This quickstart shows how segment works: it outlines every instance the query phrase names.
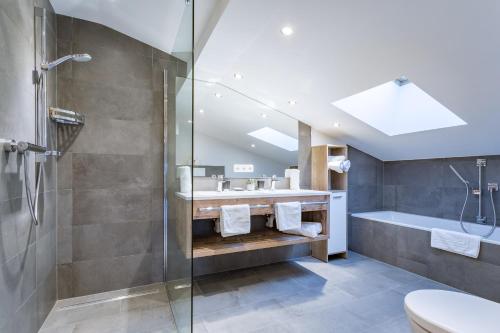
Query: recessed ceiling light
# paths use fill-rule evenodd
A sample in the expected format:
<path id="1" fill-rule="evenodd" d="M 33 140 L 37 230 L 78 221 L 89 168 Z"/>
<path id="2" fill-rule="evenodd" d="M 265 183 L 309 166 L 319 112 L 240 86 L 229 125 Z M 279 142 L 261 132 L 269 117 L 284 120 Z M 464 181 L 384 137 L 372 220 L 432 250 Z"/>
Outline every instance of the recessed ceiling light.
<path id="1" fill-rule="evenodd" d="M 290 26 L 285 26 L 281 28 L 281 33 L 285 36 L 289 36 L 293 34 L 294 32 L 293 28 Z"/>
<path id="2" fill-rule="evenodd" d="M 339 128 L 340 127 L 340 123 L 338 122 L 334 122 L 333 125 L 334 127 Z"/>
<path id="3" fill-rule="evenodd" d="M 217 98 L 221 98 L 222 96 L 223 95 L 219 93 L 215 93 L 215 97 Z"/>
<path id="4" fill-rule="evenodd" d="M 263 113 L 261 115 L 262 118 L 267 118 L 267 114 Z"/>
<path id="5" fill-rule="evenodd" d="M 251 144 L 251 147 L 254 148 L 257 146 L 255 144 Z"/>
<path id="6" fill-rule="evenodd" d="M 240 73 L 235 73 L 234 75 L 234 79 L 239 80 L 241 80 L 243 77 L 244 76 Z"/>
<path id="7" fill-rule="evenodd" d="M 199 112 L 203 114 L 205 111 L 204 109 L 200 109 Z"/>
<path id="8" fill-rule="evenodd" d="M 288 103 L 289 105 L 293 106 L 297 104 L 297 101 L 295 100 L 289 100 Z"/>

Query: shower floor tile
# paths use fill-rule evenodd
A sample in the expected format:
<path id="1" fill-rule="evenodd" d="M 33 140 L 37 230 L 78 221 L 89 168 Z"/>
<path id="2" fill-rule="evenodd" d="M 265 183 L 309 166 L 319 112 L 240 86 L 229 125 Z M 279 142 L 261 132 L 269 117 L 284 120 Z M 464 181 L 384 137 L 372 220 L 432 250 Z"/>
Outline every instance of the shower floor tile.
<path id="1" fill-rule="evenodd" d="M 115 291 L 58 301 L 46 319 L 39 333 L 118 333 L 151 333 L 176 332 L 174 321 L 164 284 L 154 284 L 147 286 L 134 288 L 124 291 Z"/>
<path id="2" fill-rule="evenodd" d="M 288 262 L 195 278 L 193 306 L 194 333 L 265 332 L 333 332 L 344 333 L 393 332 L 403 333 L 411 331 L 405 315 L 403 304 L 404 298 L 408 292 L 419 289 L 434 289 L 457 290 L 450 287 L 350 251 L 348 259 L 332 259 L 327 265 L 309 256 Z"/>

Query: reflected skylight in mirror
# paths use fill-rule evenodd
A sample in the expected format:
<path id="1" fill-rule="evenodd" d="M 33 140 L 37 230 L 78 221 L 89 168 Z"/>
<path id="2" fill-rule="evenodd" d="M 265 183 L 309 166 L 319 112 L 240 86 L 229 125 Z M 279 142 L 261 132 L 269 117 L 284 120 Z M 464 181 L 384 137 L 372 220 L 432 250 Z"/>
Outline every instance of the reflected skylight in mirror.
<path id="1" fill-rule="evenodd" d="M 405 134 L 458 126 L 466 125 L 467 123 L 420 88 L 410 81 L 406 81 L 401 84 L 401 80 L 394 80 L 332 103 L 336 107 L 380 131 L 389 136 Z"/>
<path id="2" fill-rule="evenodd" d="M 291 151 L 298 151 L 298 140 L 285 134 L 275 130 L 269 127 L 265 127 L 247 134 L 258 139 L 265 142 L 286 150 Z"/>

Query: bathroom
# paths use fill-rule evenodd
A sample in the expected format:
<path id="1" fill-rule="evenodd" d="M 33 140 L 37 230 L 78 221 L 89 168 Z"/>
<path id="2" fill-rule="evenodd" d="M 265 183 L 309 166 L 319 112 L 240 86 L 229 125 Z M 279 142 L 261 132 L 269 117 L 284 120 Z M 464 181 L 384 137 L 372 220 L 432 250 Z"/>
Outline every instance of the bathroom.
<path id="1" fill-rule="evenodd" d="M 499 4 L 495 1 L 421 1 L 411 4 L 395 0 L 366 1 L 163 0 L 144 3 L 126 0 L 0 0 L 0 8 L 0 266 L 0 332 L 355 332 L 499 332 L 494 320 L 500 312 L 500 232 L 497 227 L 500 211 L 500 135 L 497 127 L 500 121 L 495 80 L 500 74 L 500 47 L 490 39 L 498 29 Z"/>

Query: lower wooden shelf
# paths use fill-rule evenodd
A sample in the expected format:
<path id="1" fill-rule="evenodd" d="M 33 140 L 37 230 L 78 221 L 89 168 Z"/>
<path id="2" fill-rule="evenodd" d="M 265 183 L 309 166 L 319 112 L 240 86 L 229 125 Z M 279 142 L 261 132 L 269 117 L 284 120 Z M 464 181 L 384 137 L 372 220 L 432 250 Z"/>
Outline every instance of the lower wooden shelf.
<path id="1" fill-rule="evenodd" d="M 234 236 L 223 239 L 221 235 L 193 239 L 193 258 L 212 256 L 247 251 L 277 247 L 319 241 L 328 239 L 328 235 L 320 235 L 315 238 L 311 238 L 303 236 L 291 235 L 274 230 L 269 230 L 254 232 L 244 235 Z"/>

